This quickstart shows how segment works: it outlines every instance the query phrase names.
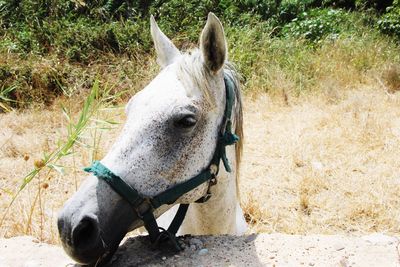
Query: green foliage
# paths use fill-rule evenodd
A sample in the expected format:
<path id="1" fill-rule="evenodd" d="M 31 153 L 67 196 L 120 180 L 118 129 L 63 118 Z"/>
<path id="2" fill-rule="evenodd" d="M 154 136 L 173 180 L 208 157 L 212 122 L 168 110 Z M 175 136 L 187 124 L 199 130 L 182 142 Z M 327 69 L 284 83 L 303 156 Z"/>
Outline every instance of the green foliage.
<path id="1" fill-rule="evenodd" d="M 170 1 L 153 1 L 155 2 L 150 8 L 149 13 L 153 14 L 161 28 L 164 30 L 167 35 L 174 36 L 184 31 L 183 39 L 186 41 L 197 42 L 199 32 L 204 23 L 204 21 L 210 11 L 218 12 L 218 8 L 214 9 L 214 5 L 213 1 L 204 1 L 190 0 L 186 1 L 176 0 Z"/>
<path id="2" fill-rule="evenodd" d="M 30 102 L 49 103 L 59 94 L 70 95 L 77 85 L 89 89 L 93 81 L 93 66 L 108 65 L 109 59 L 115 59 L 114 63 L 128 59 L 133 62 L 128 69 L 122 69 L 115 79 L 120 80 L 134 80 L 142 64 L 138 59 L 146 61 L 153 48 L 149 28 L 149 15 L 153 14 L 163 31 L 174 40 L 178 47 L 191 47 L 198 39 L 208 13 L 212 11 L 220 18 L 224 25 L 230 44 L 231 59 L 236 62 L 246 81 L 252 78 L 254 66 L 259 60 L 259 48 L 271 43 L 274 38 L 278 39 L 272 43 L 283 45 L 290 41 L 301 59 L 303 45 L 312 50 L 327 40 L 333 42 L 350 35 L 355 36 L 359 32 L 379 30 L 383 33 L 393 35 L 400 39 L 400 11 L 399 0 L 310 0 L 186 0 L 148 0 L 133 1 L 126 0 L 0 0 L 0 55 L 8 59 L 0 62 L 0 84 L 2 103 L 6 103 L 7 108 L 24 107 Z"/>
<path id="3" fill-rule="evenodd" d="M 15 102 L 10 96 L 12 92 L 16 89 L 16 86 L 11 86 L 9 87 L 1 87 L 0 90 L 0 110 L 7 112 L 11 111 L 12 109 L 11 105 Z"/>
<path id="4" fill-rule="evenodd" d="M 364 9 L 362 10 L 370 9 L 377 10 L 375 11 L 381 12 L 385 11 L 386 8 L 392 5 L 393 5 L 393 0 L 356 0 L 355 3 L 356 7 L 359 9 Z"/>
<path id="5" fill-rule="evenodd" d="M 387 9 L 387 13 L 382 16 L 378 21 L 378 28 L 384 33 L 396 36 L 400 39 L 400 1 L 396 0 L 392 6 L 388 8 Z"/>
<path id="6" fill-rule="evenodd" d="M 251 79 L 254 65 L 259 59 L 259 54 L 260 50 L 267 46 L 270 41 L 271 34 L 273 33 L 272 25 L 267 22 L 263 22 L 246 26 L 242 26 L 228 27 L 225 28 L 228 39 L 229 49 L 229 58 L 235 63 L 244 79 L 244 81 Z"/>
<path id="7" fill-rule="evenodd" d="M 265 19 L 269 19 L 272 17 L 276 14 L 277 14 L 282 0 L 262 1 L 264 0 L 238 0 L 237 3 L 239 10 L 246 12 L 253 12 L 260 15 L 262 19 L 267 20 Z"/>
<path id="8" fill-rule="evenodd" d="M 291 0 L 282 1 L 282 2 L 280 6 L 278 16 L 281 23 L 286 23 L 291 21 L 296 18 L 299 14 L 305 12 L 307 6 L 311 4 L 311 2 L 309 1 Z"/>
<path id="9" fill-rule="evenodd" d="M 309 40 L 313 42 L 317 42 L 328 35 L 331 39 L 336 39 L 339 33 L 344 30 L 343 28 L 346 23 L 349 19 L 348 13 L 344 11 L 340 10 L 330 9 L 313 9 L 306 12 L 304 12 L 296 18 L 292 20 L 292 22 L 284 26 L 282 31 L 283 35 L 287 36 L 300 37 Z"/>
<path id="10" fill-rule="evenodd" d="M 150 37 L 148 31 L 143 31 L 149 26 L 148 20 L 149 14 L 154 14 L 167 35 L 177 35 L 177 40 L 184 39 L 195 43 L 208 12 L 213 11 L 227 24 L 239 26 L 251 25 L 255 22 L 266 21 L 275 27 L 275 35 L 282 27 L 285 36 L 290 35 L 303 37 L 315 41 L 327 35 L 337 34 L 340 30 L 338 25 L 346 15 L 343 11 L 329 11 L 316 9 L 323 7 L 341 7 L 347 9 L 359 8 L 363 9 L 372 8 L 379 10 L 391 4 L 392 0 L 379 1 L 373 0 L 217 0 L 200 1 L 196 0 L 173 0 L 169 1 L 155 0 L 146 1 L 114 0 L 98 0 L 94 1 L 84 0 L 23 0 L 0 0 L 0 20 L 2 24 L 1 31 L 3 38 L 0 42 L 0 51 L 24 54 L 35 53 L 41 55 L 56 52 L 59 56 L 75 62 L 88 64 L 94 59 L 105 53 L 122 54 L 131 54 L 148 52 L 151 46 Z M 397 25 L 398 8 L 392 8 L 389 13 L 380 20 L 379 28 L 386 33 L 397 34 Z"/>
<path id="11" fill-rule="evenodd" d="M 51 46 L 56 48 L 56 53 L 61 56 L 63 56 L 72 61 L 79 62 L 87 64 L 94 60 L 101 55 L 107 53 L 112 53 L 116 54 L 126 52 L 131 44 L 133 45 L 135 42 L 128 43 L 125 39 L 129 38 L 133 40 L 143 40 L 140 29 L 140 25 L 131 23 L 119 24 L 111 22 L 107 23 L 94 23 L 90 20 L 80 18 L 73 22 L 66 20 L 60 20 L 55 23 L 46 25 L 49 31 L 49 35 L 54 37 L 48 39 Z M 144 47 L 148 48 L 148 44 Z M 141 47 L 135 47 L 138 49 Z"/>

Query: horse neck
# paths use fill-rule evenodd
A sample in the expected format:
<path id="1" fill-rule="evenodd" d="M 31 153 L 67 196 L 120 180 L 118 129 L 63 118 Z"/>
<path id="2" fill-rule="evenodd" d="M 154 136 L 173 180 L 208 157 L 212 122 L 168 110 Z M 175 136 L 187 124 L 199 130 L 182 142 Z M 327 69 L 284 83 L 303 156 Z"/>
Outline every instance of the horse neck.
<path id="1" fill-rule="evenodd" d="M 196 235 L 209 234 L 243 234 L 246 230 L 246 224 L 238 201 L 236 179 L 236 169 L 235 150 L 234 146 L 227 147 L 227 153 L 232 169 L 231 173 L 226 172 L 221 162 L 220 167 L 220 172 L 217 178 L 217 184 L 210 188 L 212 196 L 206 203 L 195 203 L 190 205 L 187 215 L 181 229 L 180 234 L 192 234 Z"/>

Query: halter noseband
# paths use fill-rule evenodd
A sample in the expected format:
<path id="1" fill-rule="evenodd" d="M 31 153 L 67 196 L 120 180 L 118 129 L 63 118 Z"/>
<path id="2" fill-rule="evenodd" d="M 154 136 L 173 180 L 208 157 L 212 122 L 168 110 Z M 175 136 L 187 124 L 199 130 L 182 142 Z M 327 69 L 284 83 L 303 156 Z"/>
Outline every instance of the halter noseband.
<path id="1" fill-rule="evenodd" d="M 226 97 L 226 103 L 223 121 L 216 148 L 212 159 L 208 167 L 197 175 L 186 181 L 170 188 L 153 197 L 147 197 L 142 195 L 134 188 L 98 161 L 93 162 L 91 166 L 84 169 L 87 172 L 93 173 L 94 175 L 108 183 L 115 192 L 116 192 L 132 206 L 140 219 L 144 222 L 144 226 L 149 234 L 151 243 L 156 245 L 162 241 L 169 239 L 179 251 L 181 248 L 177 241 L 175 236 L 185 217 L 189 204 L 180 204 L 179 208 L 167 231 L 159 227 L 154 216 L 153 212 L 162 205 L 166 204 L 170 205 L 175 203 L 176 200 L 186 193 L 208 181 L 209 185 L 207 193 L 195 202 L 200 203 L 205 203 L 211 196 L 210 187 L 216 184 L 216 177 L 218 174 L 220 161 L 222 161 L 227 172 L 232 172 L 226 154 L 226 146 L 234 144 L 239 141 L 239 137 L 232 132 L 232 123 L 231 118 L 233 105 L 235 100 L 234 91 L 235 86 L 231 76 L 225 73 L 224 78 Z"/>

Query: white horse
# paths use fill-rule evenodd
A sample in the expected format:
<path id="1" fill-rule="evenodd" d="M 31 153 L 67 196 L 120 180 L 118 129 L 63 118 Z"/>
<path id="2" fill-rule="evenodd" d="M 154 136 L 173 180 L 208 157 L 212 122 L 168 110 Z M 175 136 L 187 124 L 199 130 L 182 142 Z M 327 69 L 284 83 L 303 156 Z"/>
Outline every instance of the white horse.
<path id="1" fill-rule="evenodd" d="M 160 30 L 152 16 L 151 21 L 151 32 L 161 71 L 144 89 L 131 98 L 126 107 L 127 120 L 121 134 L 105 157 L 101 160 L 101 164 L 136 190 L 143 196 L 154 196 L 197 175 L 208 167 L 215 152 L 226 106 L 225 75 L 231 77 L 235 88 L 234 96 L 235 100 L 231 118 L 235 132 L 242 138 L 242 112 L 239 85 L 236 72 L 227 61 L 227 46 L 223 28 L 219 20 L 214 14 L 210 13 L 200 38 L 200 48 L 186 53 L 181 53 L 169 39 Z M 109 184 L 92 174 L 65 205 L 58 218 L 58 225 L 60 236 L 64 249 L 73 259 L 82 264 L 95 264 L 107 254 L 115 250 L 126 233 L 143 225 L 142 221 L 129 203 L 111 188 Z M 238 197 L 238 169 L 242 139 L 236 145 L 227 147 L 226 154 L 233 171 L 228 174 L 223 167 L 219 168 L 216 185 L 209 187 L 209 183 L 204 183 L 180 197 L 172 205 L 163 205 L 153 212 L 156 218 L 165 213 L 160 220 L 161 225 L 170 219 L 172 207 L 179 203 L 192 203 L 187 211 L 187 215 L 180 229 L 180 234 L 243 234 L 247 228 Z M 210 189 L 211 197 L 206 203 L 193 203 L 204 195 Z"/>

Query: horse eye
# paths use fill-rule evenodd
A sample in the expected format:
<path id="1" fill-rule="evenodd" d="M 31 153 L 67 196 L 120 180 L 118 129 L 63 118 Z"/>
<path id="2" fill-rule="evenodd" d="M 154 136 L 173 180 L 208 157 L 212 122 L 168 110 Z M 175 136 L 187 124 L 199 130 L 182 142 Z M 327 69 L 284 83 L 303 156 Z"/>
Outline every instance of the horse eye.
<path id="1" fill-rule="evenodd" d="M 188 115 L 180 119 L 175 122 L 175 126 L 181 128 L 189 128 L 195 126 L 195 125 L 197 122 L 197 121 L 194 116 L 190 115 Z"/>

